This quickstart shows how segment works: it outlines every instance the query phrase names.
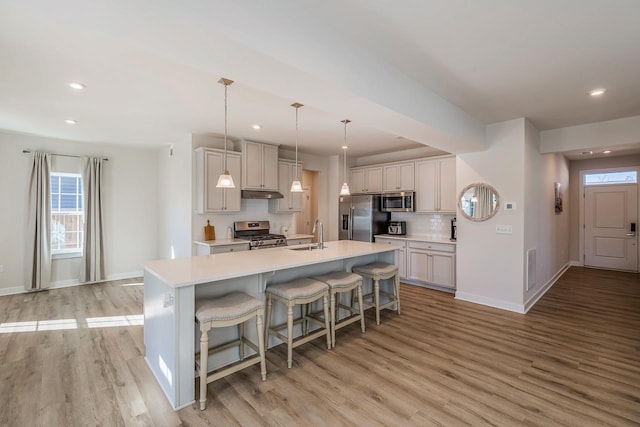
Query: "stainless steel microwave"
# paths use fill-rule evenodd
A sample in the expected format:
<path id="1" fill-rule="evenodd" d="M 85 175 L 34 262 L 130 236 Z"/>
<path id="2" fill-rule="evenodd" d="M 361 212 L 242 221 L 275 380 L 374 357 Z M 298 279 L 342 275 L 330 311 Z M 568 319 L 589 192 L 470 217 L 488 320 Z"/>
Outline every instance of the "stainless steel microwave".
<path id="1" fill-rule="evenodd" d="M 381 210 L 385 212 L 410 212 L 415 211 L 414 197 L 415 193 L 413 192 L 399 192 L 395 193 L 383 193 L 381 197 Z"/>

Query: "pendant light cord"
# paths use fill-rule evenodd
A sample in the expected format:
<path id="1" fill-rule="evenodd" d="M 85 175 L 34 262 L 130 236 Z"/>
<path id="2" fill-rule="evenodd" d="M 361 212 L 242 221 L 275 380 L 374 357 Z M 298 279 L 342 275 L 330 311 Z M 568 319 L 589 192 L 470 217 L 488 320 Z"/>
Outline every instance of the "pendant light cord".
<path id="1" fill-rule="evenodd" d="M 225 93 L 224 114 L 224 146 L 225 150 L 224 155 L 224 171 L 226 175 L 228 173 L 227 164 L 227 93 L 228 85 L 226 84 L 224 85 L 225 89 Z"/>
<path id="2" fill-rule="evenodd" d="M 299 107 L 295 107 L 296 115 L 296 145 L 295 160 L 296 166 L 295 164 L 296 174 L 296 178 L 299 180 L 298 156 L 298 113 Z"/>

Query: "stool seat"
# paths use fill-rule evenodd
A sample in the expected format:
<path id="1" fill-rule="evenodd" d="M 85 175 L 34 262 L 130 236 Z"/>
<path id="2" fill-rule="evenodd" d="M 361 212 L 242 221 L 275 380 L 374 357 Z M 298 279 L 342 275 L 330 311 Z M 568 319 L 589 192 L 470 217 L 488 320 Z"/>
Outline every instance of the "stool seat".
<path id="1" fill-rule="evenodd" d="M 290 301 L 297 299 L 305 299 L 320 296 L 327 291 L 327 285 L 320 281 L 309 278 L 300 278 L 289 282 L 267 286 L 267 292 Z"/>
<path id="2" fill-rule="evenodd" d="M 243 317 L 260 309 L 264 306 L 263 302 L 247 294 L 236 292 L 219 298 L 202 300 L 196 301 L 196 318 L 201 323 L 212 321 L 221 321 L 237 319 Z"/>
<path id="3" fill-rule="evenodd" d="M 394 264 L 380 263 L 372 263 L 367 265 L 353 267 L 353 272 L 366 274 L 373 276 L 383 276 L 390 275 L 397 272 L 398 268 Z"/>
<path id="4" fill-rule="evenodd" d="M 349 272 L 341 271 L 338 271 L 319 276 L 313 276 L 313 279 L 326 283 L 331 289 L 350 288 L 357 283 L 362 280 L 361 276 Z"/>

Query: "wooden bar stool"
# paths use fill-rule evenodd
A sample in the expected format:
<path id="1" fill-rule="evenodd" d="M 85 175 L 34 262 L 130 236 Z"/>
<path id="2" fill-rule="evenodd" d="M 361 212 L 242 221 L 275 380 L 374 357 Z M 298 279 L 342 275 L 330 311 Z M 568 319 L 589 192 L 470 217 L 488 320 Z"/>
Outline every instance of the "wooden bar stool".
<path id="1" fill-rule="evenodd" d="M 373 281 L 373 292 L 363 296 L 364 299 L 373 298 L 373 305 L 376 311 L 376 324 L 380 325 L 380 311 L 391 306 L 396 305 L 396 311 L 400 315 L 400 284 L 397 265 L 387 263 L 378 262 L 360 266 L 354 266 L 352 269 L 353 272 L 358 274 Z M 394 294 L 380 290 L 380 280 L 386 280 L 388 279 L 394 279 Z M 380 298 L 381 295 L 387 298 L 387 302 L 380 304 Z"/>
<path id="2" fill-rule="evenodd" d="M 329 286 L 330 298 L 330 311 L 331 339 L 332 347 L 335 347 L 335 331 L 343 327 L 360 320 L 362 333 L 366 332 L 365 331 L 364 310 L 363 305 L 362 282 L 362 276 L 353 273 L 341 271 L 337 271 L 325 275 L 312 277 L 315 279 L 325 283 Z M 337 295 L 338 300 L 336 303 L 336 294 L 337 294 L 357 291 L 358 305 L 358 309 L 354 308 L 352 303 L 350 306 L 340 303 L 339 299 L 339 295 Z M 337 309 L 342 309 L 347 310 L 350 314 L 348 317 L 339 321 L 337 319 Z"/>
<path id="3" fill-rule="evenodd" d="M 328 349 L 331 349 L 331 344 L 328 301 L 329 289 L 327 285 L 322 282 L 308 278 L 301 278 L 289 282 L 267 286 L 265 293 L 267 297 L 266 320 L 267 327 L 266 340 L 268 344 L 269 333 L 287 343 L 287 367 L 292 368 L 292 349 L 321 336 L 326 335 Z M 287 307 L 287 324 L 271 326 L 271 319 L 273 300 L 279 301 Z M 324 322 L 307 315 L 307 305 L 322 299 L 324 312 Z M 293 340 L 293 325 L 302 323 L 302 337 Z M 322 328 L 310 334 L 308 332 L 308 323 L 311 321 L 317 322 Z M 294 321 L 293 316 L 293 309 L 294 305 L 301 305 L 301 318 Z M 278 331 L 287 328 L 287 336 L 283 335 Z"/>
<path id="4" fill-rule="evenodd" d="M 260 362 L 262 382 L 266 380 L 266 371 L 263 321 L 264 305 L 262 301 L 243 293 L 236 292 L 217 298 L 196 301 L 196 322 L 199 326 L 201 332 L 199 364 L 196 360 L 200 381 L 199 398 L 201 411 L 205 409 L 207 396 L 207 384 Z M 209 374 L 207 369 L 208 361 L 208 356 L 239 345 L 239 354 L 240 362 L 221 368 Z M 238 326 L 238 339 L 217 346 L 209 349 L 209 331 L 213 328 L 229 327 L 234 325 Z M 255 317 L 256 319 L 258 342 L 257 346 L 244 336 L 244 322 Z M 245 360 L 244 344 L 255 350 L 257 354 Z"/>

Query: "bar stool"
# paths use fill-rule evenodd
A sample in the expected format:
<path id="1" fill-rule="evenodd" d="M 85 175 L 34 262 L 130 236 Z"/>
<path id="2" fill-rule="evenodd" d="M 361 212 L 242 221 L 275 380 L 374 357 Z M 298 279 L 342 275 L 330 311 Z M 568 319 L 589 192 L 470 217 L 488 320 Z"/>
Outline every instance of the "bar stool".
<path id="1" fill-rule="evenodd" d="M 269 334 L 273 334 L 282 341 L 287 343 L 287 367 L 292 368 L 292 349 L 326 334 L 327 346 L 331 350 L 331 344 L 328 301 L 329 289 L 327 285 L 322 282 L 308 278 L 301 278 L 285 283 L 271 285 L 266 288 L 267 303 L 266 314 L 266 342 L 268 343 Z M 324 327 L 308 335 L 308 322 L 313 321 L 323 325 L 322 321 L 307 315 L 307 305 L 322 299 L 323 302 L 324 318 Z M 271 320 L 273 300 L 279 301 L 287 307 L 287 324 L 271 326 Z M 293 340 L 293 325 L 302 323 L 302 337 Z M 293 309 L 294 305 L 301 305 L 301 318 L 294 321 L 293 316 Z M 283 335 L 278 331 L 287 328 L 287 336 Z"/>
<path id="2" fill-rule="evenodd" d="M 376 311 L 376 324 L 380 325 L 380 311 L 395 304 L 397 313 L 400 314 L 400 284 L 397 265 L 379 262 L 369 264 L 360 266 L 354 266 L 352 269 L 353 272 L 358 274 L 373 281 L 373 293 L 362 296 L 365 299 L 373 297 L 373 305 Z M 394 294 L 380 290 L 380 280 L 393 279 L 394 279 Z M 380 294 L 389 299 L 388 301 L 382 304 L 380 302 Z"/>
<path id="3" fill-rule="evenodd" d="M 263 319 L 264 305 L 262 301 L 243 293 L 235 292 L 219 298 L 196 300 L 196 322 L 199 326 L 201 332 L 199 364 L 197 359 L 195 364 L 198 369 L 200 380 L 199 398 L 201 411 L 205 409 L 207 396 L 207 384 L 260 362 L 262 382 L 266 380 L 266 370 Z M 209 355 L 234 347 L 239 345 L 239 352 L 240 362 L 217 370 L 209 374 L 207 368 Z M 238 326 L 238 339 L 217 346 L 209 349 L 209 331 L 213 328 L 229 327 L 234 325 Z M 256 318 L 258 341 L 257 346 L 244 336 L 244 323 L 254 317 Z M 255 350 L 257 354 L 245 360 L 244 344 Z"/>
<path id="4" fill-rule="evenodd" d="M 337 271 L 325 275 L 312 277 L 315 279 L 325 283 L 329 286 L 330 298 L 330 313 L 331 337 L 332 347 L 335 347 L 335 331 L 343 327 L 360 320 L 362 333 L 365 333 L 365 327 L 362 288 L 362 276 L 353 273 L 341 271 Z M 354 308 L 352 304 L 348 306 L 340 303 L 339 296 L 337 296 L 338 300 L 336 304 L 336 294 L 338 294 L 357 291 L 358 305 L 358 309 Z M 347 318 L 337 321 L 337 308 L 347 310 L 350 314 Z"/>

